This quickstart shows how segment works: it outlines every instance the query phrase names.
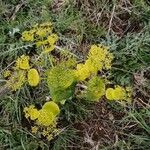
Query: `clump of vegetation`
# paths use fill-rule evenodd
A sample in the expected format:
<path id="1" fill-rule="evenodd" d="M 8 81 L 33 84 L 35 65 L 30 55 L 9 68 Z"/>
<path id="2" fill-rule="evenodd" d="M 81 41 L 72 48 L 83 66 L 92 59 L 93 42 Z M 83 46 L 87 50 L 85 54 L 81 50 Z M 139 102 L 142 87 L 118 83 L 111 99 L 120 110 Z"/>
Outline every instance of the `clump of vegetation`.
<path id="1" fill-rule="evenodd" d="M 42 109 L 38 110 L 36 109 L 34 105 L 30 105 L 29 107 L 25 107 L 24 110 L 25 116 L 27 119 L 30 118 L 30 120 L 35 121 L 35 125 L 31 128 L 32 132 L 32 133 L 36 134 L 37 132 L 41 135 L 39 136 L 43 135 L 45 137 L 50 141 L 55 135 L 59 133 L 59 131 L 56 127 L 57 123 L 57 115 L 58 115 L 60 111 L 59 106 L 55 103 L 51 101 L 50 102 L 46 102 L 43 106 Z"/>
<path id="2" fill-rule="evenodd" d="M 16 60 L 16 66 L 12 67 L 15 69 L 7 77 L 7 81 L 6 85 L 12 90 L 14 91 L 18 90 L 22 88 L 26 82 L 31 86 L 35 87 L 39 85 L 40 80 L 45 80 L 44 83 L 46 83 L 50 91 L 51 100 L 43 105 L 39 110 L 33 105 L 24 108 L 25 118 L 35 122 L 35 126 L 32 127 L 32 133 L 37 133 L 38 129 L 43 130 L 42 135 L 47 137 L 48 141 L 53 139 L 53 134 L 59 133 L 56 127 L 57 123 L 57 116 L 59 116 L 60 109 L 65 105 L 66 100 L 72 100 L 73 98 L 82 99 L 86 99 L 90 101 L 98 101 L 104 96 L 109 100 L 115 100 L 119 101 L 123 100 L 128 101 L 129 98 L 131 98 L 131 91 L 128 87 L 128 93 L 124 88 L 120 86 L 116 86 L 115 89 L 109 88 L 105 88 L 109 82 L 106 77 L 102 77 L 97 73 L 107 70 L 111 69 L 112 62 L 114 57 L 112 53 L 109 52 L 108 48 L 104 46 L 99 44 L 100 45 L 92 45 L 89 51 L 87 58 L 84 63 L 79 63 L 75 60 L 76 63 L 70 65 L 70 62 L 73 62 L 75 58 L 68 56 L 64 59 L 59 62 L 53 58 L 51 66 L 45 69 L 43 64 L 39 65 L 43 70 L 40 76 L 37 70 L 29 64 L 30 56 L 23 55 Z M 55 49 L 55 45 L 57 35 L 55 34 L 49 36 L 48 34 L 52 32 L 52 23 L 44 23 L 40 25 L 37 25 L 32 29 L 28 31 L 24 31 L 22 34 L 22 40 L 35 43 L 37 51 L 43 49 L 46 56 L 51 54 L 51 57 L 54 57 L 50 52 Z M 42 53 L 38 53 L 37 58 L 31 60 L 35 67 L 37 60 L 42 60 L 41 55 Z M 83 86 L 87 87 L 82 90 L 82 94 L 77 94 L 77 85 Z M 53 46 L 53 49 L 47 50 L 47 46 L 49 47 Z M 63 105 L 59 108 L 58 104 Z M 46 40 L 42 39 L 46 38 Z"/>

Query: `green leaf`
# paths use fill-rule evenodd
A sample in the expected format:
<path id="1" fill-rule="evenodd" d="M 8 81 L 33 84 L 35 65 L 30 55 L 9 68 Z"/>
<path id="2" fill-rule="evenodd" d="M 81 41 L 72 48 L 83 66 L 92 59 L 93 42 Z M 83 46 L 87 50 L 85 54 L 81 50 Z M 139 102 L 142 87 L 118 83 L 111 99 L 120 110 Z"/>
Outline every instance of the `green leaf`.
<path id="1" fill-rule="evenodd" d="M 75 78 L 73 71 L 69 69 L 65 68 L 61 66 L 57 66 L 53 68 L 48 72 L 47 81 L 49 88 L 61 89 L 65 89 L 69 87 L 74 82 Z"/>
<path id="2" fill-rule="evenodd" d="M 105 84 L 104 80 L 96 76 L 91 79 L 89 81 L 87 85 L 87 89 L 86 94 L 87 99 L 91 101 L 98 101 L 104 94 L 105 96 Z"/>
<path id="3" fill-rule="evenodd" d="M 57 102 L 61 102 L 67 99 L 68 99 L 72 96 L 73 96 L 75 88 L 75 84 L 72 85 L 66 89 L 50 88 L 50 93 L 53 101 Z"/>

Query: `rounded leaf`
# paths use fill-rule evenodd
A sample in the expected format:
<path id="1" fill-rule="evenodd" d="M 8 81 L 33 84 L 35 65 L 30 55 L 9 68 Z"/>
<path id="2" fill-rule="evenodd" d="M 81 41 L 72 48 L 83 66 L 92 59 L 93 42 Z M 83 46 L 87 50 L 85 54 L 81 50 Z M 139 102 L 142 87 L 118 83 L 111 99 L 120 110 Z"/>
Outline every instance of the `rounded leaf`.
<path id="1" fill-rule="evenodd" d="M 39 84 L 40 78 L 38 71 L 35 69 L 30 69 L 28 72 L 28 82 L 30 86 L 37 86 Z"/>
<path id="2" fill-rule="evenodd" d="M 114 89 L 112 88 L 108 88 L 106 91 L 106 98 L 109 100 L 113 100 L 113 95 Z"/>
<path id="3" fill-rule="evenodd" d="M 52 101 L 48 102 L 47 102 L 43 105 L 42 109 L 46 110 L 47 111 L 52 112 L 54 116 L 58 115 L 60 112 L 59 106 L 54 102 Z"/>
<path id="4" fill-rule="evenodd" d="M 87 99 L 91 101 L 98 101 L 104 94 L 105 96 L 105 84 L 104 80 L 96 76 L 91 79 L 89 81 L 87 85 L 87 94 L 86 92 L 87 96 Z"/>

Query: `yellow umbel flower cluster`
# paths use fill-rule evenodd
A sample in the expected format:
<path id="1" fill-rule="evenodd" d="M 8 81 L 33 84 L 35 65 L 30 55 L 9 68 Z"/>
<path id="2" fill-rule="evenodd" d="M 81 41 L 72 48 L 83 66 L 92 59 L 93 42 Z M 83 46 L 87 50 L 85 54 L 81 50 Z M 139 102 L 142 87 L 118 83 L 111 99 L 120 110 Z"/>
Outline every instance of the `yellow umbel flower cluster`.
<path id="1" fill-rule="evenodd" d="M 52 112 L 54 116 L 57 116 L 60 112 L 59 106 L 54 102 L 52 101 L 48 102 L 46 102 L 43 106 L 42 108 L 47 111 L 48 111 Z"/>
<path id="2" fill-rule="evenodd" d="M 131 88 L 129 88 L 129 87 L 125 89 L 125 88 L 122 87 L 117 85 L 115 88 L 108 88 L 106 91 L 106 98 L 109 100 L 124 100 L 129 101 L 131 98 Z"/>
<path id="3" fill-rule="evenodd" d="M 3 73 L 3 77 L 6 78 L 10 76 L 11 76 L 11 71 L 9 70 L 5 70 Z"/>
<path id="4" fill-rule="evenodd" d="M 33 30 L 31 31 L 24 31 L 22 34 L 22 40 L 25 41 L 34 41 L 34 31 Z"/>
<path id="5" fill-rule="evenodd" d="M 8 87 L 9 87 L 14 91 L 15 91 L 21 88 L 26 81 L 26 72 L 23 70 L 15 70 L 11 75 L 7 81 L 7 83 Z"/>
<path id="6" fill-rule="evenodd" d="M 50 52 L 53 50 L 54 50 L 55 46 L 55 44 L 54 46 L 55 42 L 59 39 L 58 38 L 57 34 L 52 34 L 48 36 L 47 39 L 46 39 L 42 41 L 37 41 L 36 44 L 37 47 L 43 47 L 43 49 L 45 53 Z"/>
<path id="7" fill-rule="evenodd" d="M 27 31 L 24 31 L 22 34 L 22 40 L 25 41 L 35 42 L 35 43 L 38 49 L 40 46 L 44 53 L 50 52 L 55 49 L 55 44 L 58 40 L 58 38 L 57 34 L 52 33 L 53 28 L 52 27 L 52 23 L 48 22 L 49 23 L 43 23 L 38 25 L 38 24 L 34 26 L 31 30 Z"/>
<path id="8" fill-rule="evenodd" d="M 33 120 L 37 119 L 39 115 L 39 111 L 36 109 L 34 105 L 30 105 L 29 107 L 25 107 L 24 109 L 25 117 L 28 118 L 30 117 L 31 120 Z"/>
<path id="9" fill-rule="evenodd" d="M 74 91 L 74 84 L 75 80 L 74 71 L 70 69 L 66 68 L 65 67 L 61 65 L 57 65 L 47 72 L 47 83 L 51 93 L 51 98 L 52 96 L 53 101 L 58 102 L 59 102 L 63 103 L 64 101 L 65 100 L 72 96 Z"/>
<path id="10" fill-rule="evenodd" d="M 29 63 L 29 56 L 23 55 L 17 59 L 16 62 L 16 67 L 17 69 L 21 69 L 25 70 L 30 68 Z"/>
<path id="11" fill-rule="evenodd" d="M 30 60 L 29 56 L 23 55 L 19 57 L 16 61 L 16 66 L 12 69 L 14 69 L 10 75 L 10 71 L 8 69 L 6 73 L 5 72 L 5 77 L 8 77 L 7 83 L 8 87 L 9 87 L 14 91 L 15 91 L 21 88 L 24 83 L 26 83 L 27 80 L 29 82 L 27 83 L 31 86 L 37 86 L 39 84 L 40 78 L 38 71 L 35 69 L 30 67 L 29 62 L 29 58 Z"/>
<path id="12" fill-rule="evenodd" d="M 50 141 L 60 133 L 60 129 L 57 128 L 57 121 L 54 121 L 53 124 L 52 124 L 48 126 L 41 126 L 35 125 L 31 127 L 31 132 L 34 134 L 36 134 L 40 136 L 44 136 L 48 141 Z"/>
<path id="13" fill-rule="evenodd" d="M 90 74 L 89 67 L 87 65 L 83 64 L 77 64 L 77 67 L 75 71 L 75 75 L 77 78 L 77 80 L 82 81 L 83 81 L 90 76 Z"/>
<path id="14" fill-rule="evenodd" d="M 48 141 L 50 141 L 56 136 L 60 133 L 60 128 L 59 130 L 56 126 L 57 124 L 56 120 L 53 124 L 43 129 L 41 133 L 44 137 L 46 137 Z"/>
<path id="15" fill-rule="evenodd" d="M 47 34 L 52 33 L 52 25 L 49 21 L 48 23 L 43 23 L 39 25 L 37 23 L 34 27 L 33 25 L 33 28 L 27 31 L 24 31 L 22 34 L 22 40 L 25 41 L 32 41 L 30 42 L 37 40 L 39 38 L 41 38 L 47 36 Z"/>
<path id="16" fill-rule="evenodd" d="M 41 126 L 48 126 L 52 125 L 55 120 L 56 120 L 56 116 L 58 115 L 60 111 L 59 107 L 55 102 L 51 101 L 50 102 L 46 102 L 43 106 L 42 109 L 38 110 L 34 107 L 36 106 L 30 105 L 32 106 L 26 107 L 24 109 L 25 117 L 28 118 L 29 118 L 34 121 L 35 119 L 36 123 L 37 124 Z"/>
<path id="17" fill-rule="evenodd" d="M 111 63 L 113 59 L 113 54 L 109 52 L 107 47 L 104 46 L 99 44 L 100 45 L 92 45 L 88 55 L 88 60 L 86 62 L 89 67 L 91 72 L 93 72 L 97 73 L 97 71 L 102 71 L 100 70 L 105 69 L 107 70 L 111 68 Z"/>
<path id="18" fill-rule="evenodd" d="M 55 118 L 52 112 L 50 111 L 44 110 L 46 109 L 41 109 L 40 111 L 39 109 L 39 114 L 37 122 L 40 126 L 41 125 L 48 126 L 52 124 Z"/>
<path id="19" fill-rule="evenodd" d="M 26 118 L 31 120 L 34 121 L 34 125 L 31 129 L 32 133 L 35 134 L 38 132 L 38 135 L 41 135 L 47 138 L 48 141 L 52 140 L 54 136 L 58 135 L 60 131 L 59 130 L 56 126 L 57 124 L 57 116 L 59 115 L 60 111 L 59 107 L 55 102 L 51 101 L 48 102 L 47 101 L 39 111 L 34 105 L 30 105 L 29 107 L 25 107 L 24 110 L 25 116 Z"/>
<path id="20" fill-rule="evenodd" d="M 33 134 L 37 134 L 39 136 L 43 136 L 49 141 L 51 140 L 60 133 L 60 131 L 57 127 L 57 117 L 60 112 L 59 106 L 55 103 L 52 101 L 48 101 L 50 102 L 46 102 L 40 110 L 37 110 L 34 105 L 30 105 L 29 107 L 25 107 L 24 110 L 25 116 L 26 118 L 31 120 L 34 121 L 33 124 L 32 128 L 31 126 L 31 131 Z"/>
<path id="21" fill-rule="evenodd" d="M 111 68 L 111 63 L 113 59 L 113 54 L 109 52 L 107 48 L 101 45 L 92 45 L 88 55 L 88 59 L 86 60 L 84 64 L 79 64 L 78 63 L 77 68 L 75 72 L 76 75 L 78 80 L 81 81 L 85 80 L 87 78 L 92 74 L 97 74 L 97 72 L 103 70 L 101 69 L 105 69 L 107 70 Z"/>

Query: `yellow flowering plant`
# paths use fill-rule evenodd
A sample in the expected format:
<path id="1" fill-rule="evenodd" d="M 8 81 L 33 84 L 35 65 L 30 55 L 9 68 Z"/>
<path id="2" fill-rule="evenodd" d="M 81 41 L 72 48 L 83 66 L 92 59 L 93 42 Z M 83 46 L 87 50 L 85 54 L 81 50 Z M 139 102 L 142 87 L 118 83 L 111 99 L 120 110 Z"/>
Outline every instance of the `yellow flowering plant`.
<path id="1" fill-rule="evenodd" d="M 26 83 L 27 83 L 31 86 L 37 86 L 39 84 L 40 78 L 38 71 L 34 68 L 31 68 L 31 66 L 29 62 L 30 59 L 29 56 L 23 55 L 17 58 L 15 66 L 12 69 L 12 71 L 8 70 L 6 71 L 8 72 L 4 72 L 5 78 L 8 77 L 7 82 L 8 83 L 6 83 L 9 88 L 13 91 L 15 91 L 19 89 Z"/>
<path id="2" fill-rule="evenodd" d="M 116 88 L 108 88 L 106 91 L 106 97 L 108 100 L 112 100 L 123 101 L 131 102 L 132 91 L 130 87 L 127 87 L 125 88 L 118 85 L 116 86 L 114 87 Z"/>
<path id="3" fill-rule="evenodd" d="M 4 76 L 7 80 L 7 84 L 9 88 L 14 91 L 18 90 L 26 83 L 33 87 L 38 86 L 40 81 L 43 80 L 42 82 L 45 83 L 49 90 L 49 94 L 51 98 L 51 101 L 47 102 L 43 105 L 41 109 L 37 109 L 33 104 L 29 106 L 24 108 L 24 112 L 26 119 L 33 122 L 33 125 L 31 129 L 32 133 L 36 134 L 36 133 L 40 134 L 50 140 L 56 135 L 60 132 L 57 128 L 57 119 L 61 111 L 58 105 L 63 106 L 67 100 L 71 100 L 73 98 L 83 98 L 89 101 L 96 102 L 103 98 L 112 101 L 117 101 L 119 102 L 123 100 L 127 102 L 131 101 L 131 94 L 132 96 L 131 88 L 127 87 L 122 87 L 118 85 L 114 86 L 114 88 L 110 88 L 106 77 L 99 75 L 103 72 L 107 71 L 111 69 L 112 63 L 114 57 L 113 55 L 106 46 L 100 44 L 96 45 L 91 45 L 89 52 L 84 62 L 78 64 L 79 60 L 72 53 L 62 54 L 65 50 L 59 47 L 60 53 L 60 58 L 58 58 L 51 53 L 51 51 L 55 51 L 57 47 L 55 43 L 59 40 L 57 34 L 53 33 L 53 28 L 51 23 L 43 23 L 33 26 L 30 30 L 22 32 L 22 38 L 21 38 L 23 42 L 29 42 L 33 43 L 36 47 L 37 53 L 33 56 L 23 55 L 17 58 L 15 65 L 11 70 L 4 73 Z M 47 65 L 43 65 L 46 57 L 51 62 Z M 81 90 L 78 86 L 84 87 L 81 93 L 77 90 Z M 42 53 L 46 54 L 44 58 L 40 57 Z"/>
<path id="4" fill-rule="evenodd" d="M 25 70 L 15 70 L 8 78 L 7 82 L 6 83 L 9 88 L 13 91 L 15 91 L 19 89 L 21 89 L 21 87 L 25 84 L 26 80 L 26 75 L 24 74 L 26 74 Z"/>
<path id="5" fill-rule="evenodd" d="M 29 63 L 29 56 L 22 55 L 22 56 L 17 59 L 16 62 L 16 69 L 21 69 L 26 70 L 30 68 Z"/>
<path id="6" fill-rule="evenodd" d="M 105 92 L 105 84 L 103 79 L 98 76 L 98 72 L 105 70 L 107 70 L 111 68 L 113 58 L 113 54 L 109 52 L 107 47 L 100 45 L 92 45 L 89 51 L 87 58 L 84 63 L 74 63 L 74 58 L 69 57 L 65 60 L 54 64 L 56 65 L 46 71 L 46 76 L 47 84 L 50 90 L 50 94 L 54 102 L 63 102 L 73 96 L 74 96 L 75 88 L 78 83 L 83 82 L 85 85 L 87 81 L 87 83 L 86 98 L 92 101 L 97 100 L 103 96 Z M 31 61 L 30 56 L 23 55 L 16 59 L 16 65 L 14 68 L 14 73 L 10 74 L 9 75 L 8 85 L 15 91 L 23 86 L 27 82 L 31 86 L 36 86 L 39 84 L 40 78 L 38 71 L 30 65 Z M 52 30 L 50 28 L 52 24 L 48 24 L 44 25 L 42 24 L 40 25 L 36 25 L 33 30 L 32 28 L 29 32 L 34 35 L 35 40 L 37 44 L 37 40 L 43 37 L 47 38 L 47 41 L 54 46 L 55 40 L 53 39 L 58 39 L 56 34 L 52 34 Z M 106 98 L 110 100 L 114 99 L 115 100 L 125 99 L 125 94 L 120 96 L 120 93 L 125 93 L 123 89 L 119 86 L 114 89 L 109 88 L 106 91 Z M 22 40 L 27 41 L 26 38 L 26 31 L 23 35 Z M 48 30 L 49 28 L 50 32 L 50 33 L 49 34 Z M 44 41 L 38 41 L 39 43 Z M 43 27 L 43 32 L 41 31 Z M 51 33 L 51 38 L 50 35 L 48 35 Z M 71 64 L 71 69 L 70 66 L 70 62 Z M 38 47 L 41 45 L 37 45 Z M 110 96 L 113 95 L 113 97 Z"/>
<path id="7" fill-rule="evenodd" d="M 49 140 L 50 140 L 60 132 L 58 128 L 56 127 L 57 123 L 57 116 L 59 115 L 60 111 L 59 106 L 54 102 L 52 101 L 48 101 L 50 102 L 46 102 L 41 109 L 38 110 L 34 105 L 30 105 L 29 107 L 25 107 L 24 109 L 25 117 L 30 120 L 33 121 L 34 121 L 33 126 L 31 129 L 32 133 L 36 134 L 37 133 L 42 135 L 48 139 Z"/>
<path id="8" fill-rule="evenodd" d="M 97 74 L 98 71 L 102 71 L 102 69 L 106 69 L 107 70 L 111 68 L 111 63 L 113 59 L 113 54 L 109 52 L 107 47 L 104 46 L 99 44 L 100 45 L 92 45 L 89 51 L 89 53 L 87 59 L 84 64 L 78 64 L 75 73 L 77 77 L 77 78 L 79 81 L 83 81 L 91 75 L 93 74 Z"/>
<path id="9" fill-rule="evenodd" d="M 58 40 L 58 38 L 57 34 L 56 34 L 52 32 L 53 30 L 52 24 L 51 22 L 47 22 L 47 23 L 38 24 L 34 26 L 29 30 L 28 31 L 24 31 L 22 34 L 22 40 L 26 42 L 34 42 L 37 48 L 40 49 L 38 48 L 42 49 L 42 53 L 46 53 L 50 52 L 55 49 L 55 44 Z"/>

